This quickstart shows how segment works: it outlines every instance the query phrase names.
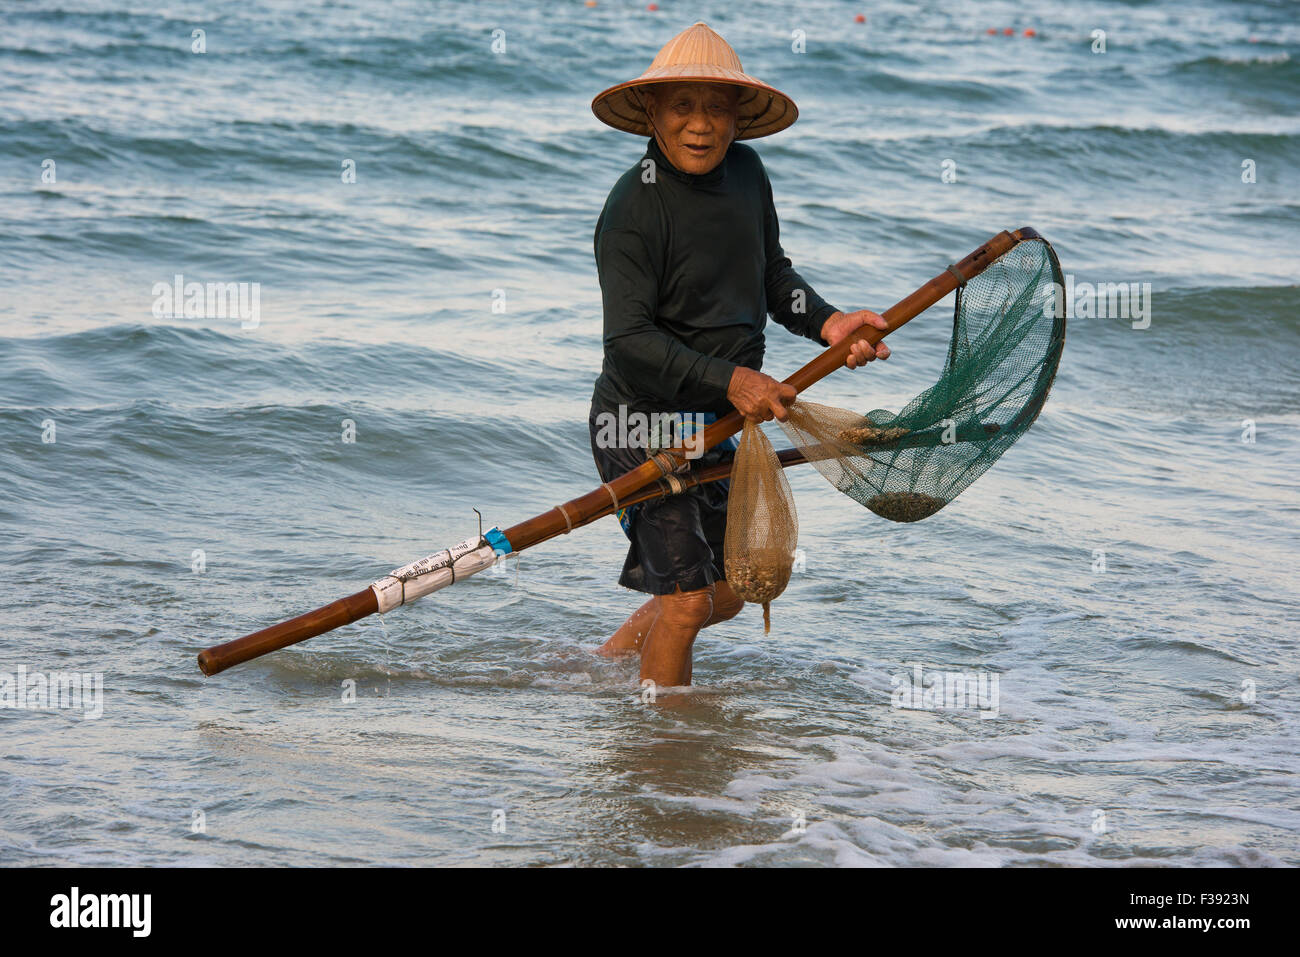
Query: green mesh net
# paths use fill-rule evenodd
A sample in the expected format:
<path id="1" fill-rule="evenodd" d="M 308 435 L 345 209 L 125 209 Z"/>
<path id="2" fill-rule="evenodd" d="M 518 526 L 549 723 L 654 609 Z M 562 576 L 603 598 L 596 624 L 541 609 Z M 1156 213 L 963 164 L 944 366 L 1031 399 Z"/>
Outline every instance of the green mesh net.
<path id="1" fill-rule="evenodd" d="M 1064 344 L 1065 317 L 1056 297 L 1064 282 L 1055 252 L 1044 239 L 1029 239 L 1019 243 L 958 291 L 953 333 L 942 377 L 896 414 L 880 408 L 863 415 L 799 400 L 782 426 L 793 443 L 835 487 L 884 518 L 902 522 L 916 521 L 934 514 L 979 477 L 1030 427 L 1042 408 L 1055 376 Z"/>

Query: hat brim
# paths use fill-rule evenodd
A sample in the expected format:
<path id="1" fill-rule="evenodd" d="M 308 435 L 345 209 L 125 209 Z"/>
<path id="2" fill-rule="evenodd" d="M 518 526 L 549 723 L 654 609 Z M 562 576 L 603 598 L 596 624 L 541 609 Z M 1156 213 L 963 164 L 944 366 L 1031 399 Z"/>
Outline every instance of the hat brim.
<path id="1" fill-rule="evenodd" d="M 737 140 L 754 139 L 780 132 L 794 123 L 798 117 L 798 110 L 793 100 L 778 90 L 746 74 L 724 68 L 702 65 L 653 69 L 633 80 L 616 85 L 597 95 L 592 102 L 592 111 L 599 120 L 615 129 L 648 137 L 653 132 L 642 106 L 642 88 L 665 83 L 697 82 L 732 85 L 741 88 L 737 122 Z"/>

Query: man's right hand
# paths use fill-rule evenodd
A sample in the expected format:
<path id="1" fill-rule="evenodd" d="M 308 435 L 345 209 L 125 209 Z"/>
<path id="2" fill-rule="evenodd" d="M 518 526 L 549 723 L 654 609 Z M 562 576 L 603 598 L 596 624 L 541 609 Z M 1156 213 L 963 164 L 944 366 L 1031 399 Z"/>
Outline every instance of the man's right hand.
<path id="1" fill-rule="evenodd" d="M 788 417 L 787 406 L 795 401 L 797 393 L 793 386 L 782 383 L 763 373 L 738 365 L 732 375 L 727 392 L 727 398 L 739 412 L 747 418 L 759 421 L 769 421 L 775 418 L 784 422 Z"/>

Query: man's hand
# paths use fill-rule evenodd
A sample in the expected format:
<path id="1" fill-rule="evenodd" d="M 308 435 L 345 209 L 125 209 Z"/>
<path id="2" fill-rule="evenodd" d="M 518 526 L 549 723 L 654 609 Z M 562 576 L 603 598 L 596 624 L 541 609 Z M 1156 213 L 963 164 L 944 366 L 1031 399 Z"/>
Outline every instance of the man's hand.
<path id="1" fill-rule="evenodd" d="M 836 312 L 827 318 L 821 330 L 821 338 L 833 347 L 863 325 L 869 325 L 882 331 L 888 328 L 886 319 L 868 309 L 849 313 Z M 875 359 L 887 359 L 892 352 L 883 341 L 873 348 L 869 342 L 859 341 L 854 344 L 846 360 L 846 366 L 851 369 L 859 367 Z"/>
<path id="2" fill-rule="evenodd" d="M 775 418 L 784 422 L 788 417 L 787 406 L 797 398 L 795 387 L 780 382 L 760 372 L 738 365 L 733 373 L 727 392 L 727 398 L 739 412 L 747 418 L 759 421 L 769 421 Z"/>

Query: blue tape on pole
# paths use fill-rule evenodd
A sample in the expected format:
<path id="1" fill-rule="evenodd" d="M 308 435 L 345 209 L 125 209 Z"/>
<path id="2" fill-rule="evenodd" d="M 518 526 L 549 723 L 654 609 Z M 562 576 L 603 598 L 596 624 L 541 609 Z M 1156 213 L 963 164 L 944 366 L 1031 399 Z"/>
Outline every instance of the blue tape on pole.
<path id="1" fill-rule="evenodd" d="M 503 555 L 508 554 L 512 552 L 512 547 L 506 536 L 502 533 L 498 527 L 494 527 L 485 533 L 483 537 L 493 548 L 496 553 Z"/>

